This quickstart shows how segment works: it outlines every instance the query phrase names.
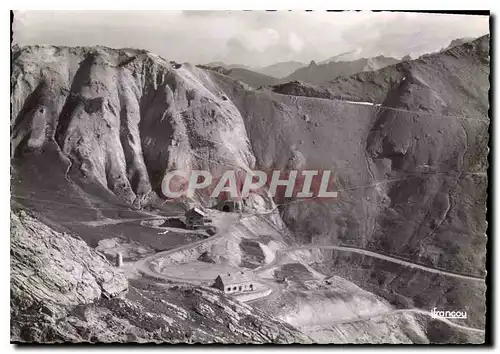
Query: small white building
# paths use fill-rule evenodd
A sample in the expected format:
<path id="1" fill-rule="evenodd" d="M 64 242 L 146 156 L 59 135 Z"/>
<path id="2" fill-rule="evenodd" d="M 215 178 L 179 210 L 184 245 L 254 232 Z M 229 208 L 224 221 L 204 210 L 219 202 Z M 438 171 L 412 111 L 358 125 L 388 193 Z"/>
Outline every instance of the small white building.
<path id="1" fill-rule="evenodd" d="M 255 290 L 255 280 L 252 272 L 236 272 L 232 273 L 223 274 L 219 275 L 215 280 L 214 287 L 228 294 L 241 293 Z"/>

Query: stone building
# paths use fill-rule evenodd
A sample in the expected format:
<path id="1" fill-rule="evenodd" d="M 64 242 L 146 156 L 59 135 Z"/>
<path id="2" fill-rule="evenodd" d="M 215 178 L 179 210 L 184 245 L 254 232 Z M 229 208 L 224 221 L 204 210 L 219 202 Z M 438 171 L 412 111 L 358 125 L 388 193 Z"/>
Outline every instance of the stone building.
<path id="1" fill-rule="evenodd" d="M 186 228 L 189 229 L 196 229 L 205 225 L 206 212 L 201 209 L 202 208 L 195 207 L 188 210 L 185 214 L 185 220 Z"/>
<path id="2" fill-rule="evenodd" d="M 240 293 L 247 292 L 255 290 L 255 280 L 252 272 L 237 272 L 224 274 L 219 275 L 215 280 L 214 287 L 228 294 L 236 293 Z"/>

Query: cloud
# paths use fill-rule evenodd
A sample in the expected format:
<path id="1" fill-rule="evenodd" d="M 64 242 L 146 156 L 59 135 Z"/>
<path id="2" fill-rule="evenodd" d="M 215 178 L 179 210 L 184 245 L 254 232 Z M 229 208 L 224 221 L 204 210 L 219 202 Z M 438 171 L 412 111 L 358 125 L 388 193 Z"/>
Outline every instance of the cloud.
<path id="1" fill-rule="evenodd" d="M 249 49 L 253 49 L 259 51 L 265 51 L 269 47 L 274 45 L 278 43 L 280 37 L 279 33 L 275 30 L 271 28 L 265 28 L 257 30 L 249 31 L 245 33 L 241 33 L 239 37 L 244 38 L 244 42 L 248 44 Z"/>
<path id="2" fill-rule="evenodd" d="M 475 16 L 363 11 L 327 12 L 279 11 L 275 12 L 257 11 L 24 11 L 16 11 L 13 25 L 15 42 L 20 44 L 103 45 L 114 47 L 137 47 L 150 50 L 169 59 L 197 63 L 206 63 L 216 60 L 253 66 L 267 65 L 280 61 L 293 60 L 305 62 L 320 61 L 342 52 L 362 47 L 364 53 L 372 55 L 382 55 L 402 56 L 406 54 L 418 55 L 445 47 L 454 38 L 479 36 L 489 32 L 488 16 Z"/>
<path id="3" fill-rule="evenodd" d="M 384 55 L 400 57 L 406 54 L 417 56 L 429 52 L 436 51 L 448 45 L 452 39 L 467 37 L 477 37 L 489 32 L 488 23 L 488 17 L 476 16 L 454 15 L 435 14 L 429 15 L 414 13 L 391 13 L 382 20 L 362 23 L 358 24 L 347 29 L 342 32 L 342 41 L 348 43 L 354 48 L 361 47 L 366 55 Z"/>
<path id="4" fill-rule="evenodd" d="M 304 47 L 304 43 L 294 32 L 290 32 L 288 38 L 288 42 L 291 48 L 296 52 L 300 52 Z"/>

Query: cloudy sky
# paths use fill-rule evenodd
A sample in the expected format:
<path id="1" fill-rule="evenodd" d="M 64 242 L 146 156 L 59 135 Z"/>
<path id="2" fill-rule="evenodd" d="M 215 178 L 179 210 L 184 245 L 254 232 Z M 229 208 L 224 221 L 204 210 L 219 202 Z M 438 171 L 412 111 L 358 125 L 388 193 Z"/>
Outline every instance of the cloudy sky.
<path id="1" fill-rule="evenodd" d="M 312 60 L 321 61 L 343 52 L 362 49 L 363 56 L 381 55 L 400 57 L 410 53 L 413 57 L 446 47 L 453 38 L 475 37 L 489 33 L 489 18 L 484 16 L 382 12 L 326 12 L 280 11 L 276 12 L 254 11 L 56 11 L 16 11 L 13 26 L 15 43 L 21 45 L 32 44 L 81 45 L 103 45 L 117 48 L 130 47 L 147 49 L 170 60 L 185 61 L 200 64 L 216 61 L 253 66 L 263 66 L 282 61 L 294 60 L 308 63 Z"/>

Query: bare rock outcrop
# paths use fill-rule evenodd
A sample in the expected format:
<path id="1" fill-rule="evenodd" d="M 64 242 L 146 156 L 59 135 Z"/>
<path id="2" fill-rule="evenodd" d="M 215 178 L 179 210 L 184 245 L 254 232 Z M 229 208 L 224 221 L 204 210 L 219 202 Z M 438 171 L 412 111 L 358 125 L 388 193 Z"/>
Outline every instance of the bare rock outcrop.
<path id="1" fill-rule="evenodd" d="M 127 279 L 102 256 L 89 248 L 85 242 L 69 235 L 57 232 L 35 218 L 25 211 L 12 212 L 11 219 L 11 289 L 12 301 L 17 302 L 17 306 L 21 310 L 28 308 L 38 302 L 50 303 L 66 306 L 71 306 L 94 302 L 102 297 L 109 298 L 119 295 L 127 290 L 128 286 Z"/>

